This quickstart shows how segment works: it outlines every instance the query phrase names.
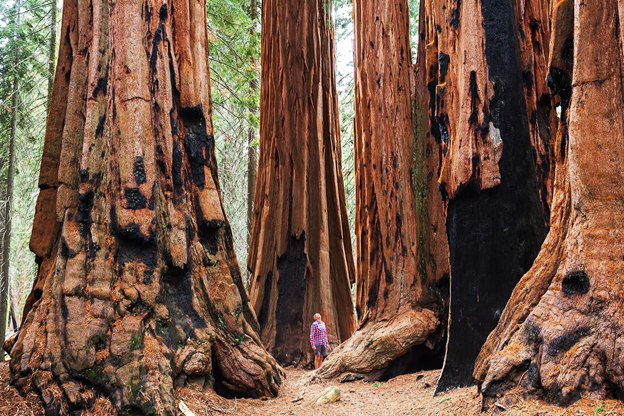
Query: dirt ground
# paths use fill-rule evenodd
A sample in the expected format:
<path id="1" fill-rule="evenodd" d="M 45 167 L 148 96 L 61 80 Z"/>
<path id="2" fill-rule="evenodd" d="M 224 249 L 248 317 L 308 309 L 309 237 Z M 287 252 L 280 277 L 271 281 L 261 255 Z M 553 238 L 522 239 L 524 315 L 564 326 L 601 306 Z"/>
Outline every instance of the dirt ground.
<path id="1" fill-rule="evenodd" d="M 520 393 L 510 395 L 506 403 L 499 403 L 491 409 L 481 413 L 481 400 L 475 387 L 456 389 L 442 395 L 433 396 L 439 370 L 401 376 L 385 382 L 372 383 L 363 381 L 341 383 L 337 380 L 326 382 L 309 381 L 309 371 L 292 368 L 286 368 L 287 379 L 279 396 L 272 399 L 226 399 L 211 392 L 199 392 L 187 389 L 177 390 L 177 398 L 185 403 L 196 416 L 213 415 L 257 415 L 261 416 L 296 415 L 332 416 L 336 415 L 373 416 L 416 415 L 428 416 L 433 415 L 474 416 L 478 415 L 525 416 L 624 415 L 624 403 L 615 400 L 595 401 L 583 399 L 566 409 L 531 400 L 523 400 Z M 8 384 L 9 375 L 7 363 L 0 363 L 0 416 L 44 415 L 37 396 L 33 392 L 23 398 Z M 315 405 L 311 404 L 327 386 L 337 386 L 341 392 L 341 399 L 333 404 Z M 83 416 L 115 415 L 112 405 L 103 399 L 98 399 L 93 409 L 83 412 Z"/>

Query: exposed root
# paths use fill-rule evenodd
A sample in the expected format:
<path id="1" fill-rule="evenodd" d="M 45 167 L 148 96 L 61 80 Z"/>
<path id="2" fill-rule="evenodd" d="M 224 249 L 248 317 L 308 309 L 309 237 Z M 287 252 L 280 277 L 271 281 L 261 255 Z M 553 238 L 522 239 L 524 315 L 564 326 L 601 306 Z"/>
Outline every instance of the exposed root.
<path id="1" fill-rule="evenodd" d="M 372 323 L 359 329 L 346 341 L 327 357 L 320 368 L 314 373 L 314 377 L 325 379 L 336 377 L 345 372 L 351 372 L 369 374 L 385 368 L 395 359 L 405 354 L 415 346 L 424 343 L 430 335 L 437 329 L 439 322 L 435 313 L 427 309 L 423 309 L 418 311 L 410 309 L 389 320 Z"/>

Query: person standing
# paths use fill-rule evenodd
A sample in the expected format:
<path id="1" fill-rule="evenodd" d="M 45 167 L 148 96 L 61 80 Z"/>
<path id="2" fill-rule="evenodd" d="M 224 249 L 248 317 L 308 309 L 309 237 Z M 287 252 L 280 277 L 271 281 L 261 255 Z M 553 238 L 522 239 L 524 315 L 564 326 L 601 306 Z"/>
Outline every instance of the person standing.
<path id="1" fill-rule="evenodd" d="M 311 344 L 314 351 L 315 359 L 314 365 L 316 370 L 320 367 L 325 356 L 327 355 L 328 343 L 327 331 L 325 323 L 323 322 L 319 313 L 315 313 L 314 318 L 315 320 L 311 326 L 310 339 Z"/>

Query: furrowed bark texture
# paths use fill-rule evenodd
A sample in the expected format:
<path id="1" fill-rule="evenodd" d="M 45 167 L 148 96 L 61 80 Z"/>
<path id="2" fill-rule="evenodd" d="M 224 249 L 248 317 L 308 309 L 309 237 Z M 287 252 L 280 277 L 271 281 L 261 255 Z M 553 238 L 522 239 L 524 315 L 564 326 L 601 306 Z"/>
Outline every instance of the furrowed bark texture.
<path id="1" fill-rule="evenodd" d="M 320 313 L 327 325 L 330 346 L 334 347 L 349 337 L 356 328 L 350 286 L 354 279 L 354 268 L 343 185 L 335 76 L 333 28 L 331 18 L 331 2 L 318 0 L 267 0 L 262 3 L 262 69 L 260 123 L 260 156 L 248 266 L 252 274 L 250 296 L 260 324 L 262 341 L 280 363 L 311 363 L 313 358 L 309 340 L 309 332 L 314 313 Z"/>
<path id="2" fill-rule="evenodd" d="M 520 59 L 531 142 L 536 168 L 536 172 L 545 224 L 549 225 L 550 209 L 555 171 L 555 153 L 554 144 L 558 123 L 558 119 L 555 109 L 555 101 L 547 82 L 550 33 L 549 1 L 533 0 L 514 0 L 514 7 L 518 40 L 520 52 Z"/>
<path id="3" fill-rule="evenodd" d="M 474 361 L 489 332 L 494 328 L 508 298 L 519 279 L 530 267 L 546 233 L 539 196 L 528 123 L 513 5 L 511 1 L 486 0 L 471 2 L 427 0 L 421 18 L 426 51 L 427 84 L 430 96 L 429 114 L 431 132 L 439 146 L 440 168 L 438 180 L 443 197 L 448 198 L 446 223 L 450 253 L 451 279 L 448 339 L 445 362 L 438 385 L 438 391 L 473 383 L 472 373 Z"/>
<path id="4" fill-rule="evenodd" d="M 60 52 L 41 167 L 40 188 L 31 242 L 40 269 L 25 309 L 23 325 L 18 337 L 4 345 L 10 351 L 12 380 L 19 388 L 31 383 L 40 392 L 47 414 L 61 414 L 90 405 L 99 392 L 109 397 L 121 414 L 176 414 L 173 385 L 253 396 L 275 395 L 283 373 L 263 347 L 255 330 L 257 324 L 242 283 L 232 244 L 231 232 L 222 207 L 214 151 L 204 2 L 102 1 L 67 0 L 64 4 Z"/>
<path id="5" fill-rule="evenodd" d="M 480 354 L 475 367 L 475 377 L 482 381 L 481 389 L 486 403 L 519 385 L 527 393 L 566 405 L 580 397 L 600 398 L 611 397 L 621 398 L 624 387 L 624 341 L 622 325 L 622 275 L 624 271 L 624 231 L 624 174 L 620 166 L 624 153 L 624 121 L 621 110 L 624 99 L 623 87 L 624 41 L 621 28 L 624 22 L 624 3 L 611 0 L 602 0 L 591 2 L 560 0 L 554 4 L 552 18 L 553 27 L 550 54 L 550 83 L 559 96 L 562 108 L 562 117 L 556 144 L 556 175 L 552 209 L 551 230 L 534 265 L 516 287 L 498 325 L 489 337 Z"/>
<path id="6" fill-rule="evenodd" d="M 437 283 L 434 273 L 428 274 L 423 252 L 425 232 L 419 225 L 419 214 L 427 210 L 427 201 L 423 194 L 415 198 L 414 189 L 425 194 L 427 187 L 423 179 L 425 148 L 423 138 L 416 144 L 419 103 L 412 99 L 413 68 L 411 62 L 408 25 L 408 1 L 354 1 L 355 45 L 355 116 L 356 198 L 357 282 L 356 307 L 359 323 L 354 335 L 325 360 L 317 375 L 321 377 L 332 377 L 343 372 L 376 373 L 375 377 L 384 378 L 412 367 L 417 370 L 426 367 L 423 357 L 428 356 L 427 348 L 422 346 L 440 326 L 440 300 L 436 293 Z"/>

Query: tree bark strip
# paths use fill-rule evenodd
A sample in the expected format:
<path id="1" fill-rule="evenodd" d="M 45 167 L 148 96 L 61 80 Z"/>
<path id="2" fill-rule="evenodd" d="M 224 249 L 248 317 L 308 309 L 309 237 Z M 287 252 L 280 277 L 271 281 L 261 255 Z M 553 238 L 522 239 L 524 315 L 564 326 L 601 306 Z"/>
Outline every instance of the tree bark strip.
<path id="1" fill-rule="evenodd" d="M 448 198 L 447 213 L 447 227 L 451 273 L 450 304 L 447 352 L 437 391 L 472 383 L 473 363 L 483 342 L 494 327 L 514 286 L 531 265 L 545 234 L 545 229 L 532 154 L 513 5 L 511 1 L 486 0 L 473 2 L 428 0 L 420 17 L 427 49 L 425 53 L 430 104 L 430 129 L 440 148 L 440 170 L 438 180 L 443 197 Z"/>
<path id="2" fill-rule="evenodd" d="M 314 313 L 319 312 L 327 324 L 330 346 L 336 346 L 350 336 L 355 326 L 350 284 L 354 279 L 354 268 L 342 176 L 335 71 L 334 43 L 330 1 L 312 0 L 266 1 L 262 5 L 262 80 L 261 87 L 260 160 L 254 207 L 254 219 L 247 267 L 252 273 L 250 295 L 261 327 L 262 341 L 280 363 L 312 363 L 312 351 L 309 344 L 309 332 Z"/>
<path id="3" fill-rule="evenodd" d="M 252 236 L 251 235 L 253 220 L 253 207 L 258 171 L 258 155 L 256 147 L 252 144 L 254 143 L 256 129 L 250 124 L 248 131 L 248 144 L 247 189 L 247 229 L 248 237 Z M 256 32 L 257 10 L 257 0 L 250 0 L 250 17 L 253 23 L 249 33 L 252 35 Z M 256 92 L 258 87 L 256 78 L 254 76 L 249 83 L 253 95 Z M 255 114 L 257 114 L 258 109 L 254 107 L 251 111 Z"/>
<path id="4" fill-rule="evenodd" d="M 355 45 L 355 114 L 356 200 L 357 280 L 356 307 L 359 328 L 354 335 L 329 356 L 317 373 L 320 377 L 331 377 L 347 371 L 371 373 L 371 377 L 384 379 L 405 372 L 408 368 L 421 369 L 437 362 L 430 350 L 445 313 L 441 305 L 444 301 L 438 286 L 443 281 L 448 258 L 442 245 L 438 248 L 442 253 L 439 272 L 433 265 L 429 243 L 434 240 L 433 233 L 444 232 L 443 227 L 435 229 L 436 218 L 426 218 L 430 202 L 439 210 L 443 202 L 434 195 L 427 196 L 430 186 L 425 181 L 426 170 L 434 168 L 436 160 L 426 159 L 426 147 L 422 112 L 424 103 L 418 96 L 418 86 L 415 82 L 410 50 L 407 1 L 354 1 Z"/>
<path id="5" fill-rule="evenodd" d="M 519 45 L 521 66 L 531 143 L 536 166 L 536 172 L 545 224 L 550 225 L 550 206 L 552 202 L 553 185 L 555 172 L 555 149 L 554 145 L 558 123 L 558 119 L 555 109 L 555 101 L 547 82 L 550 35 L 550 28 L 549 1 L 533 0 L 514 0 L 517 36 Z"/>
<path id="6" fill-rule="evenodd" d="M 515 386 L 521 386 L 526 393 L 565 405 L 582 397 L 594 398 L 620 397 L 624 387 L 621 294 L 624 250 L 622 225 L 624 217 L 624 177 L 620 162 L 624 156 L 624 121 L 621 110 L 624 99 L 623 65 L 624 41 L 621 29 L 624 23 L 624 5 L 621 1 L 601 0 L 589 3 L 571 0 L 560 0 L 554 3 L 551 16 L 553 28 L 550 46 L 550 81 L 561 103 L 561 121 L 556 144 L 556 168 L 550 232 L 534 265 L 516 287 L 496 329 L 490 335 L 480 354 L 475 367 L 475 377 L 480 380 L 486 406 Z"/>
<path id="7" fill-rule="evenodd" d="M 174 386 L 189 386 L 196 389 L 215 388 L 218 392 L 256 397 L 276 394 L 284 374 L 262 346 L 234 252 L 231 232 L 223 209 L 215 161 L 211 106 L 205 2 L 174 1 L 166 3 L 153 2 L 68 0 L 64 3 L 61 42 L 41 167 L 40 184 L 31 244 L 39 265 L 38 274 L 25 308 L 23 325 L 17 337 L 4 345 L 10 352 L 12 381 L 20 388 L 30 383 L 40 392 L 47 414 L 59 414 L 90 406 L 98 393 L 108 396 L 121 414 L 137 413 L 176 414 Z"/>

